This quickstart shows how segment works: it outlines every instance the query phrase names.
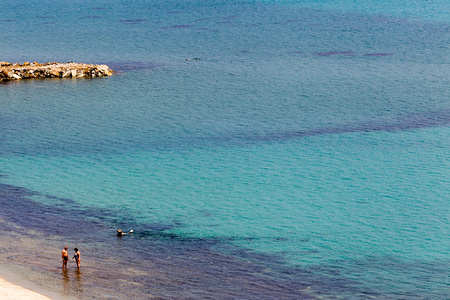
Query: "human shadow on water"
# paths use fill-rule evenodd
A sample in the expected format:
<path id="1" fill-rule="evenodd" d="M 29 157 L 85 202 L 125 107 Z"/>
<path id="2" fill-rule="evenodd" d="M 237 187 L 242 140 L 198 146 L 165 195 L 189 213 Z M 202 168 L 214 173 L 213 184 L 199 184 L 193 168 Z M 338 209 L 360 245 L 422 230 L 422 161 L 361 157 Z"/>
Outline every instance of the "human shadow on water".
<path id="1" fill-rule="evenodd" d="M 79 269 L 74 270 L 68 269 L 66 269 L 61 271 L 61 294 L 69 296 L 69 295 L 73 295 L 73 290 L 74 290 L 79 293 L 83 293 L 83 282 L 82 271 Z"/>
<path id="2" fill-rule="evenodd" d="M 83 290 L 82 272 L 80 269 L 76 269 L 78 270 L 75 270 L 75 289 L 78 291 L 82 292 Z"/>
<path id="3" fill-rule="evenodd" d="M 70 278 L 69 273 L 67 269 L 63 269 L 61 272 L 62 290 L 64 294 L 66 294 L 70 292 Z"/>

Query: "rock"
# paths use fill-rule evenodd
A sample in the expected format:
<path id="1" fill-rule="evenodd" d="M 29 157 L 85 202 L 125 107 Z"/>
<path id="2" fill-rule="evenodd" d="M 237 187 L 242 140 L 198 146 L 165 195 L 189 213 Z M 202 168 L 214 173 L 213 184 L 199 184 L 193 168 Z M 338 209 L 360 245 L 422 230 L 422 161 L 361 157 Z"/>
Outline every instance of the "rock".
<path id="1" fill-rule="evenodd" d="M 22 77 L 17 74 L 13 73 L 9 75 L 11 76 L 11 77 L 17 80 L 22 79 Z"/>
<path id="2" fill-rule="evenodd" d="M 104 75 L 109 76 L 113 75 L 112 71 L 105 65 L 100 66 L 99 68 L 102 72 Z M 100 68 L 101 67 L 103 68 Z"/>
<path id="3" fill-rule="evenodd" d="M 58 70 L 53 69 L 49 71 L 49 74 L 54 77 L 60 77 L 60 71 Z"/>
<path id="4" fill-rule="evenodd" d="M 0 62 L 0 81 L 5 81 L 30 78 L 66 78 L 70 77 L 74 78 L 89 77 L 96 77 L 111 76 L 114 72 L 106 65 L 90 65 L 79 63 L 75 63 L 71 62 L 63 64 L 54 62 L 49 62 L 42 64 L 35 62 L 31 63 L 27 62 L 20 64 L 16 63 L 12 64 L 5 62 Z"/>

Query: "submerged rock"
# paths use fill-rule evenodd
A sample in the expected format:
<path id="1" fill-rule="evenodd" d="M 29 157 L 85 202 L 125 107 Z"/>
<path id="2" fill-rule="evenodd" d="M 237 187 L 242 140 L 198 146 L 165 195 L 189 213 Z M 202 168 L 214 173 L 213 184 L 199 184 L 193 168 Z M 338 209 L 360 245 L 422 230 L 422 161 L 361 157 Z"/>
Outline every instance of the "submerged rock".
<path id="1" fill-rule="evenodd" d="M 0 81 L 5 81 L 18 80 L 32 78 L 87 78 L 109 76 L 113 75 L 114 72 L 106 65 L 100 65 L 77 63 L 72 62 L 66 63 L 48 62 L 43 64 L 26 62 L 22 64 L 16 63 L 12 64 L 7 62 L 1 61 L 0 64 Z"/>

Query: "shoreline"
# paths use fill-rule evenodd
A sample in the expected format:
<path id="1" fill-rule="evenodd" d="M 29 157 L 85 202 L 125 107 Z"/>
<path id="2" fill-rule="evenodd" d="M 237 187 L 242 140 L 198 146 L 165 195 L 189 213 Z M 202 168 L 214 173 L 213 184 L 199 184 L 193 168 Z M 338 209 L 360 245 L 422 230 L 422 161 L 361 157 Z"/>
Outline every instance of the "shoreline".
<path id="1" fill-rule="evenodd" d="M 314 299 L 309 283 L 299 279 L 293 268 L 288 274 L 283 273 L 284 268 L 278 269 L 278 260 L 251 254 L 244 255 L 243 259 L 233 254 L 237 249 L 225 242 L 207 239 L 191 239 L 162 232 L 158 223 L 142 226 L 132 221 L 126 226 L 135 228 L 135 235 L 119 238 L 113 234 L 117 229 L 114 222 L 117 216 L 117 211 L 104 209 L 86 209 L 72 205 L 70 199 L 50 198 L 52 204 L 41 204 L 28 197 L 40 195 L 21 187 L 4 184 L 0 184 L 0 203 L 4 209 L 0 214 L 0 225 L 3 229 L 0 250 L 0 276 L 10 282 L 54 299 L 99 299 L 202 298 L 206 297 L 225 298 L 256 298 L 268 293 L 275 298 L 296 297 L 300 299 Z M 61 249 L 66 246 L 80 248 L 83 258 L 81 271 L 77 269 L 75 264 L 71 259 L 67 272 L 61 271 Z M 120 260 L 110 254 L 112 249 L 120 254 Z M 59 208 L 55 214 L 55 204 Z"/>
<path id="2" fill-rule="evenodd" d="M 35 291 L 8 281 L 4 278 L 0 276 L 0 299 L 5 299 L 12 300 L 19 299 L 42 300 L 46 300 L 53 299 L 45 295 L 39 293 Z"/>
<path id="3" fill-rule="evenodd" d="M 63 290 L 59 289 L 57 280 L 49 274 L 48 269 L 42 269 L 42 267 L 37 267 L 30 263 L 23 264 L 13 261 L 8 261 L 0 260 L 0 299 L 26 299 L 37 300 L 60 299 L 66 299 L 71 300 L 75 298 L 68 294 L 66 295 Z"/>

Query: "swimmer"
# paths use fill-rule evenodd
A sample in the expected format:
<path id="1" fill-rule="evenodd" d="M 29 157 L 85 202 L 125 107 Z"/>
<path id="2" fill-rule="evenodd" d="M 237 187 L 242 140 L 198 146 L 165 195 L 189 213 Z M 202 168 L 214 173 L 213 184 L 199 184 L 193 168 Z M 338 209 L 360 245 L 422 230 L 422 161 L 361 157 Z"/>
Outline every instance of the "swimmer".
<path id="1" fill-rule="evenodd" d="M 116 235 L 120 237 L 127 234 L 127 233 L 123 232 L 121 229 L 118 229 Z M 132 234 L 133 232 L 133 230 L 130 230 L 128 233 L 128 234 Z"/>

